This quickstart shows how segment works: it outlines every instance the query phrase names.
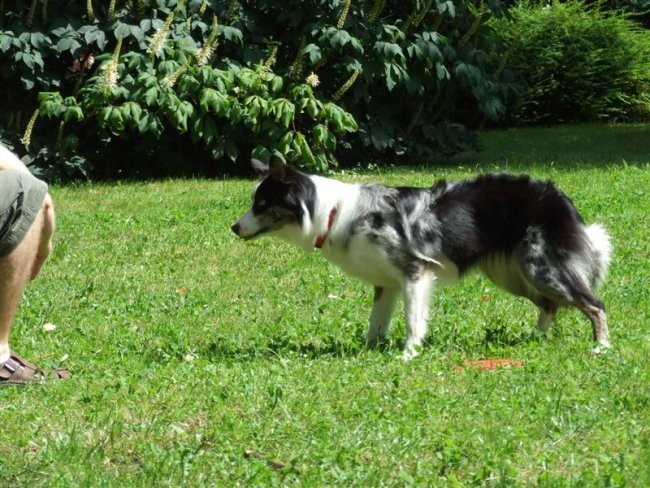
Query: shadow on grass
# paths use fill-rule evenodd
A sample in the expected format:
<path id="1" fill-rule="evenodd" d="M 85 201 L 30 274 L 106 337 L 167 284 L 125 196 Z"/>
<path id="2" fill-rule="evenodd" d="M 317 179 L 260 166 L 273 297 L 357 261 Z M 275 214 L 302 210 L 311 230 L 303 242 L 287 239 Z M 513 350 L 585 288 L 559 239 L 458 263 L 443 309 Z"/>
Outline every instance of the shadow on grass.
<path id="1" fill-rule="evenodd" d="M 615 165 L 648 165 L 650 150 L 650 124 L 580 124 L 550 127 L 520 128 L 515 129 L 487 131 L 480 133 L 480 138 L 483 148 L 479 151 L 465 151 L 442 164 L 446 166 L 474 166 L 491 165 L 501 167 L 512 165 L 516 167 L 553 166 L 567 168 L 591 166 L 596 167 L 605 167 Z"/>
<path id="2" fill-rule="evenodd" d="M 365 339 L 352 335 L 344 340 L 337 337 L 328 336 L 309 338 L 302 340 L 295 337 L 289 337 L 277 335 L 269 338 L 267 342 L 259 343 L 244 344 L 227 340 L 218 340 L 207 345 L 203 350 L 197 351 L 201 356 L 214 361 L 232 360 L 241 361 L 247 361 L 280 357 L 299 357 L 307 359 L 316 359 L 326 357 L 354 357 L 367 350 L 365 343 Z"/>
<path id="3" fill-rule="evenodd" d="M 346 358 L 355 357 L 371 350 L 366 344 L 364 335 L 360 333 L 344 338 L 329 336 L 306 338 L 302 341 L 300 338 L 276 335 L 271 337 L 264 343 L 258 342 L 247 344 L 226 339 L 214 341 L 196 351 L 201 356 L 213 362 L 228 361 L 244 362 L 284 357 L 297 357 L 309 360 L 325 358 Z M 538 331 L 532 330 L 514 332 L 505 328 L 486 328 L 482 340 L 474 340 L 470 337 L 429 337 L 424 344 L 424 348 L 438 351 L 462 351 L 468 354 L 479 354 L 484 352 L 486 348 L 525 346 L 532 343 L 536 343 L 543 339 Z M 403 351 L 405 343 L 403 338 L 390 339 L 378 345 L 374 350 L 389 356 Z"/>
<path id="4" fill-rule="evenodd" d="M 513 347 L 525 345 L 533 343 L 538 343 L 543 338 L 543 334 L 536 330 L 525 330 L 514 332 L 506 327 L 491 327 L 485 329 L 484 341 L 483 342 L 486 347 L 493 346 Z"/>

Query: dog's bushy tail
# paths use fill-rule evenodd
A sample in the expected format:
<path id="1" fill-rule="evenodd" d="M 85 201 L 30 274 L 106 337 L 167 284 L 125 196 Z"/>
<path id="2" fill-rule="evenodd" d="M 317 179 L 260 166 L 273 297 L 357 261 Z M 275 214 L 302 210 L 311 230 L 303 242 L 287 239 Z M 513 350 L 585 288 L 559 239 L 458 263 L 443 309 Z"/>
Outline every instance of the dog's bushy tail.
<path id="1" fill-rule="evenodd" d="M 588 226 L 585 230 L 592 249 L 595 255 L 595 260 L 596 264 L 592 278 L 592 288 L 596 288 L 603 282 L 610 264 L 612 251 L 611 239 L 605 228 L 600 224 L 596 223 Z"/>

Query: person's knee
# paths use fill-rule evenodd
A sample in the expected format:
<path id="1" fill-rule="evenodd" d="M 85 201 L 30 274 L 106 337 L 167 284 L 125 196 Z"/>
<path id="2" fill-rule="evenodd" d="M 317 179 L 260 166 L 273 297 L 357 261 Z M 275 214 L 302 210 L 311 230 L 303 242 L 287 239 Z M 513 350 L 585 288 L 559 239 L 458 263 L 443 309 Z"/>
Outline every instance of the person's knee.
<path id="1" fill-rule="evenodd" d="M 30 279 L 33 280 L 39 273 L 45 261 L 51 253 L 53 248 L 52 239 L 55 228 L 55 215 L 53 201 L 48 193 L 38 214 L 33 225 L 37 236 L 37 246 L 32 267 Z"/>
<path id="2" fill-rule="evenodd" d="M 41 237 L 41 244 L 40 248 L 47 248 L 47 255 L 51 251 L 52 245 L 52 239 L 56 225 L 56 220 L 53 200 L 49 194 L 47 194 L 43 203 L 42 211 L 43 213 L 43 225 Z"/>
<path id="3" fill-rule="evenodd" d="M 55 223 L 55 216 L 54 203 L 52 199 L 50 194 L 48 193 L 45 197 L 43 204 L 43 208 L 45 216 L 45 225 L 51 228 L 51 232 L 54 233 Z"/>

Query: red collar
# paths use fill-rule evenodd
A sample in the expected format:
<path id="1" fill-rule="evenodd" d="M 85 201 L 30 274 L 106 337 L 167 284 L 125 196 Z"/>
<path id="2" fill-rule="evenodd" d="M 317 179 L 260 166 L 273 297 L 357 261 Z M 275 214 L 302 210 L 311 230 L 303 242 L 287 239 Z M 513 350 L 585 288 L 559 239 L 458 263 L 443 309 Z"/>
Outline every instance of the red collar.
<path id="1" fill-rule="evenodd" d="M 314 246 L 319 249 L 323 246 L 329 235 L 329 233 L 333 225 L 334 219 L 336 215 L 337 211 L 337 207 L 335 205 L 329 213 L 327 229 L 325 233 L 318 236 L 315 242 Z"/>

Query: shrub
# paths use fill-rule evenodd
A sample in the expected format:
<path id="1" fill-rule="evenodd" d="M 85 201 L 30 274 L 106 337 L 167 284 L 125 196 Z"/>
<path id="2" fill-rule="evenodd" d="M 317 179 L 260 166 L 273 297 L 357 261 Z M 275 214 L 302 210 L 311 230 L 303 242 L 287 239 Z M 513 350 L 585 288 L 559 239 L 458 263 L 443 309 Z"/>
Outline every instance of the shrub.
<path id="1" fill-rule="evenodd" d="M 3 66 L 0 101 L 7 110 L 0 117 L 4 132 L 22 133 L 33 161 L 64 178 L 75 172 L 98 177 L 135 174 L 150 175 L 215 171 L 214 161 L 248 162 L 251 155 L 265 159 L 274 151 L 284 154 L 289 160 L 315 170 L 323 170 L 339 161 L 415 159 L 424 160 L 457 151 L 471 142 L 472 136 L 460 123 L 471 113 L 477 121 L 503 115 L 502 97 L 508 86 L 500 81 L 502 57 L 495 44 L 483 36 L 493 15 L 501 13 L 497 0 L 455 3 L 448 0 L 417 0 L 413 3 L 378 1 L 353 2 L 349 0 L 230 2 L 188 0 L 117 2 L 18 1 L 0 13 L 0 60 Z"/>
<path id="2" fill-rule="evenodd" d="M 585 121 L 646 119 L 650 113 L 650 34 L 619 13 L 602 11 L 596 5 L 588 6 L 578 0 L 565 3 L 553 3 L 548 9 L 521 4 L 511 10 L 513 22 L 499 21 L 494 33 L 512 51 L 508 64 L 520 77 L 522 83 L 519 97 L 509 113 L 510 120 L 526 123 L 547 123 Z"/>

